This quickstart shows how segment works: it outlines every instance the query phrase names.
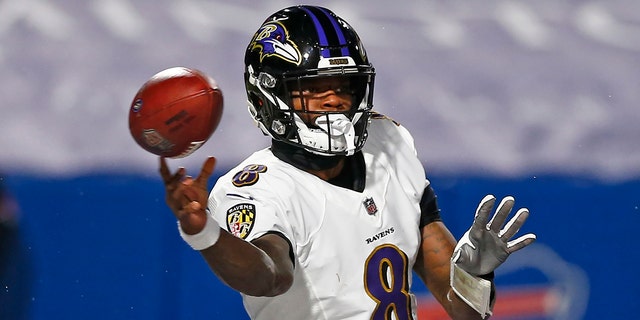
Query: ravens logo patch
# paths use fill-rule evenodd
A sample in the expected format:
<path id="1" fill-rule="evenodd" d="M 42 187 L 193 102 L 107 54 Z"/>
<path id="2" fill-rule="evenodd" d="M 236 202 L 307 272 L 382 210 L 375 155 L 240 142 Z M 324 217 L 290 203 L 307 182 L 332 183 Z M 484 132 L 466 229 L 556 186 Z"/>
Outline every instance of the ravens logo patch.
<path id="1" fill-rule="evenodd" d="M 249 235 L 254 225 L 256 211 L 254 204 L 244 203 L 235 205 L 229 209 L 228 209 L 226 218 L 227 228 L 230 233 L 237 237 L 244 239 Z"/>

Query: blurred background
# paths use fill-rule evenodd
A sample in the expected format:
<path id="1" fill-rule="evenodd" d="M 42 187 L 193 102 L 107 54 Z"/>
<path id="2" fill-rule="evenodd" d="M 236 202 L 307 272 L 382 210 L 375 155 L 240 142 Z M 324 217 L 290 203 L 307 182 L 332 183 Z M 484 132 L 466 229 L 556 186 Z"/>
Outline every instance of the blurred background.
<path id="1" fill-rule="evenodd" d="M 536 232 L 539 241 L 513 256 L 496 272 L 499 298 L 493 319 L 631 319 L 639 314 L 640 280 L 635 271 L 640 255 L 633 243 L 640 221 L 640 5 L 636 0 L 424 1 L 353 0 L 349 1 L 305 1 L 331 8 L 358 31 L 377 70 L 375 108 L 403 124 L 413 133 L 419 153 L 439 197 L 444 219 L 457 238 L 470 226 L 476 205 L 485 194 L 515 195 L 517 205 L 528 207 L 533 214 L 521 232 Z M 297 2 L 282 0 L 258 1 L 150 0 L 0 0 L 0 267 L 0 319 L 247 319 L 237 294 L 218 281 L 198 255 L 180 240 L 172 214 L 164 207 L 164 191 L 157 173 L 157 158 L 136 145 L 127 128 L 128 108 L 135 93 L 150 76 L 170 66 L 185 66 L 199 69 L 216 78 L 225 95 L 225 113 L 217 131 L 207 144 L 187 158 L 169 162 L 173 167 L 184 166 L 194 174 L 208 154 L 220 159 L 214 179 L 254 151 L 270 144 L 248 117 L 242 80 L 244 51 L 253 33 L 269 14 Z M 421 319 L 445 319 L 442 311 L 422 285 L 416 283 Z"/>

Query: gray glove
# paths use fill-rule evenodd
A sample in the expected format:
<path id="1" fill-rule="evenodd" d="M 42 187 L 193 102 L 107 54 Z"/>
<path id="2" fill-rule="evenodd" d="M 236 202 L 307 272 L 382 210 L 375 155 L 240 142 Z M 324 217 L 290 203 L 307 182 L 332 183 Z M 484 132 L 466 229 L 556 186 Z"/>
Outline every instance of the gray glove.
<path id="1" fill-rule="evenodd" d="M 495 215 L 488 221 L 489 216 L 493 210 L 496 199 L 493 195 L 487 195 L 482 200 L 477 208 L 473 224 L 460 240 L 455 248 L 452 260 L 458 267 L 475 276 L 485 275 L 491 273 L 507 259 L 510 254 L 527 246 L 535 241 L 536 236 L 531 233 L 522 236 L 514 240 L 509 241 L 519 230 L 526 220 L 529 214 L 528 209 L 524 208 L 518 210 L 513 218 L 502 227 L 514 205 L 514 198 L 510 196 L 505 197 L 497 207 Z"/>

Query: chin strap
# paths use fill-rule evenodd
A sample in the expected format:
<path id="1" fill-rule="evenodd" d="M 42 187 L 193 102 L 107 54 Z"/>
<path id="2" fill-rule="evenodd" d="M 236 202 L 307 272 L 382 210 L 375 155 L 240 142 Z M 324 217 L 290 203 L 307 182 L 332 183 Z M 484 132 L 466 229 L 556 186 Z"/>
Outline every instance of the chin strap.
<path id="1" fill-rule="evenodd" d="M 351 120 L 345 114 L 327 114 L 316 118 L 315 123 L 318 128 L 309 128 L 298 115 L 294 115 L 294 119 L 295 123 L 298 128 L 298 135 L 303 145 L 312 148 L 334 152 L 346 152 L 347 156 L 355 153 L 355 129 Z"/>

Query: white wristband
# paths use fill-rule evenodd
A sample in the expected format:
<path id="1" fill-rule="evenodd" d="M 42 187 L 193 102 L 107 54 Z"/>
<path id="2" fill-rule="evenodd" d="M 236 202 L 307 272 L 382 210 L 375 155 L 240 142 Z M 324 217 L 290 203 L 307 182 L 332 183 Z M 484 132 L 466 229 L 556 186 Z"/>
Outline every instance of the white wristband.
<path id="1" fill-rule="evenodd" d="M 459 298 L 460 298 L 479 313 L 483 319 L 492 314 L 491 297 L 491 281 L 472 275 L 461 268 L 455 263 L 458 259 L 460 252 L 454 253 L 454 257 L 451 262 L 450 279 L 450 286 Z"/>
<path id="2" fill-rule="evenodd" d="M 178 220 L 178 228 L 180 235 L 185 242 L 195 250 L 203 250 L 210 247 L 216 243 L 220 235 L 220 226 L 207 211 L 206 213 L 207 218 L 206 220 L 205 227 L 198 233 L 193 235 L 189 235 L 184 233 Z"/>

